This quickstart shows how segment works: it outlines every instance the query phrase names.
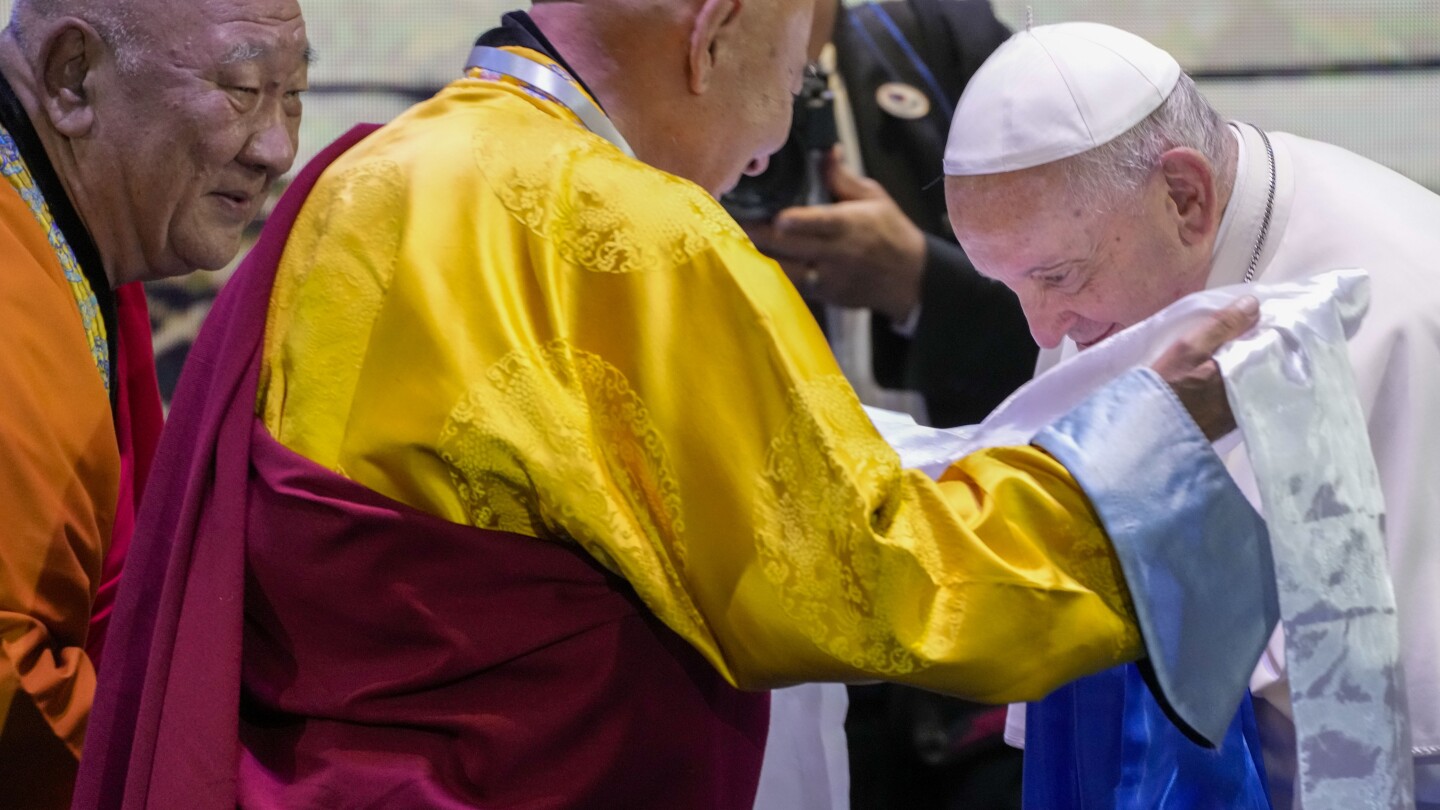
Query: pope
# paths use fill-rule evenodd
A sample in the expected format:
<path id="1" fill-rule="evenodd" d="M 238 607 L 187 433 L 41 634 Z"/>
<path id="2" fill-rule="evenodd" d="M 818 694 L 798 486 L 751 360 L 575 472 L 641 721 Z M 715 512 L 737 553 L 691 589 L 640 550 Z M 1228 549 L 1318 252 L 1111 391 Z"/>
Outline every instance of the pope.
<path id="1" fill-rule="evenodd" d="M 1066 23 L 1021 31 L 999 48 L 973 78 L 959 103 L 945 158 L 947 196 L 956 233 L 981 272 L 1010 286 L 1018 295 L 1045 364 L 1096 344 L 1192 292 L 1235 284 L 1291 282 L 1337 268 L 1363 268 L 1371 277 L 1370 313 L 1348 346 L 1386 506 L 1385 538 L 1396 597 L 1419 801 L 1440 803 L 1440 590 L 1440 551 L 1433 528 L 1440 522 L 1440 477 L 1434 454 L 1417 450 L 1436 446 L 1440 358 L 1440 195 L 1340 147 L 1221 118 L 1170 54 L 1125 31 L 1089 23 Z M 1036 807 L 1115 806 L 1117 785 L 1137 786 L 1133 773 L 1157 774 L 1158 751 L 1177 751 L 1199 794 L 1226 807 L 1256 806 L 1234 798 L 1239 782 L 1216 777 L 1215 761 L 1162 722 L 1143 748 L 1125 746 L 1138 735 L 1146 691 L 1136 669 L 1128 668 L 1076 683 L 1029 710 L 1027 792 Z M 1245 748 L 1264 749 L 1264 769 L 1240 764 L 1240 777 L 1268 774 L 1276 807 L 1288 807 L 1296 757 L 1283 639 L 1277 631 L 1252 677 L 1256 720 L 1237 718 L 1230 748 L 1249 762 Z M 1242 449 L 1227 460 L 1246 492 L 1255 493 L 1253 472 Z M 1175 782 L 1158 780 L 1172 802 L 1194 799 Z M 1136 798 L 1136 807 L 1172 806 Z M 1215 791 L 1236 790 L 1228 802 Z"/>

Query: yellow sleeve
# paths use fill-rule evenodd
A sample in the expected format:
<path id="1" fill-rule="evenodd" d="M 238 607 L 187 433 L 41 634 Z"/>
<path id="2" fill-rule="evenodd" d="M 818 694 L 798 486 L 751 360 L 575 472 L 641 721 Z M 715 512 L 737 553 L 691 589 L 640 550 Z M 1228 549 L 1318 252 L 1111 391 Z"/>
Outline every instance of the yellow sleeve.
<path id="1" fill-rule="evenodd" d="M 739 685 L 759 687 L 811 680 L 890 679 L 994 703 L 1037 698 L 1064 682 L 1140 656 L 1140 645 L 1117 562 L 1088 502 L 1064 468 L 1040 449 L 1010 448 L 977 454 L 955 465 L 938 484 L 917 471 L 906 471 L 870 423 L 802 302 L 775 265 L 738 237 L 691 259 L 679 284 L 641 274 L 628 278 L 575 275 L 576 302 L 603 301 L 621 287 L 629 298 L 580 308 L 570 316 L 575 339 L 564 351 L 572 363 L 589 409 L 590 436 L 554 448 L 587 459 L 553 482 L 557 502 L 586 480 L 603 511 L 561 509 L 559 533 L 571 536 L 625 575 L 658 614 L 700 648 Z M 536 388 L 524 400 L 549 400 L 556 394 Z M 602 313 L 639 313 L 632 321 Z"/>
<path id="2" fill-rule="evenodd" d="M 1060 464 L 1035 448 L 1002 449 L 965 459 L 939 483 L 907 470 L 871 426 L 804 305 L 776 265 L 760 255 L 714 201 L 691 184 L 632 162 L 571 125 L 530 114 L 521 101 L 488 99 L 461 84 L 376 136 L 328 172 L 295 227 L 272 300 L 260 410 L 272 434 L 289 447 L 381 493 L 456 522 L 574 543 L 629 580 L 650 607 L 737 685 L 760 688 L 802 681 L 891 679 L 991 702 L 1036 698 L 1065 681 L 1139 656 L 1140 644 L 1113 553 L 1082 493 Z M 483 119 L 464 113 L 470 100 L 488 109 Z"/>

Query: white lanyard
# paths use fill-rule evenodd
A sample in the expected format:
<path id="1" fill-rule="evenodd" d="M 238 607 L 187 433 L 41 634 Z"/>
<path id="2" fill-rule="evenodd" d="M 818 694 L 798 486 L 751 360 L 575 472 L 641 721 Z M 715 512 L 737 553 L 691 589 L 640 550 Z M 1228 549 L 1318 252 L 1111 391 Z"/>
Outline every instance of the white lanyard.
<path id="1" fill-rule="evenodd" d="M 613 144 L 629 157 L 634 158 L 635 154 L 613 123 L 589 97 L 572 83 L 546 66 L 505 50 L 484 46 L 477 46 L 472 50 L 466 70 L 478 69 L 510 77 L 546 95 L 572 112 L 593 133 Z"/>

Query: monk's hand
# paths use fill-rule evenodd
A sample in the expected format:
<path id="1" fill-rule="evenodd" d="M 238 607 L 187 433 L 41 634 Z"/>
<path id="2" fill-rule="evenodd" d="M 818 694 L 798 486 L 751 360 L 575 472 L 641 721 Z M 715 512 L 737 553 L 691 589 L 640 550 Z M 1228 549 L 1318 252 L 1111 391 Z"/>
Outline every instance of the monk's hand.
<path id="1" fill-rule="evenodd" d="M 899 322 L 907 318 L 918 303 L 926 255 L 925 235 L 904 213 L 890 195 L 876 181 L 856 175 L 839 162 L 838 154 L 831 156 L 827 174 L 828 184 L 836 202 L 832 204 L 788 208 L 778 214 L 772 223 L 745 226 L 759 250 L 776 259 L 804 297 L 832 305 L 873 309 Z"/>
<path id="2" fill-rule="evenodd" d="M 1235 429 L 1236 425 L 1227 397 L 1222 376 L 1213 355 L 1224 344 L 1244 334 L 1258 322 L 1259 304 L 1255 298 L 1247 296 L 1227 307 L 1210 315 L 1204 323 L 1169 347 L 1152 367 L 1170 386 L 1206 437 L 1213 442 Z"/>

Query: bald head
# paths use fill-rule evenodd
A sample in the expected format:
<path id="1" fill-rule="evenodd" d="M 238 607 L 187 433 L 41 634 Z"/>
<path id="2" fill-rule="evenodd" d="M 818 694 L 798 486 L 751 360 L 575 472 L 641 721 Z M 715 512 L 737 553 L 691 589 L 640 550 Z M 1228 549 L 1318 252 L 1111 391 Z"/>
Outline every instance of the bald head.
<path id="1" fill-rule="evenodd" d="M 800 89 L 811 31 L 815 0 L 556 0 L 534 4 L 532 18 L 570 64 L 575 67 L 642 161 L 695 182 L 715 195 L 730 189 L 744 171 L 760 171 L 788 134 L 794 94 Z"/>
<path id="2" fill-rule="evenodd" d="M 171 0 L 16 0 L 8 32 L 26 49 L 37 47 L 43 36 L 40 32 L 65 19 L 78 19 L 89 23 L 100 37 L 112 50 L 117 63 L 122 69 L 133 72 L 138 66 L 145 50 L 163 44 L 154 27 L 163 22 L 163 29 L 169 31 L 185 31 L 189 25 L 204 26 L 212 15 L 201 14 L 203 7 L 216 2 L 190 2 Z M 261 4 L 272 7 L 265 13 L 277 19 L 288 18 L 293 1 Z M 307 42 L 304 53 L 307 64 L 313 63 L 315 56 Z M 257 47 L 252 45 L 246 53 L 253 54 Z M 293 11 L 298 16 L 298 6 Z"/>

